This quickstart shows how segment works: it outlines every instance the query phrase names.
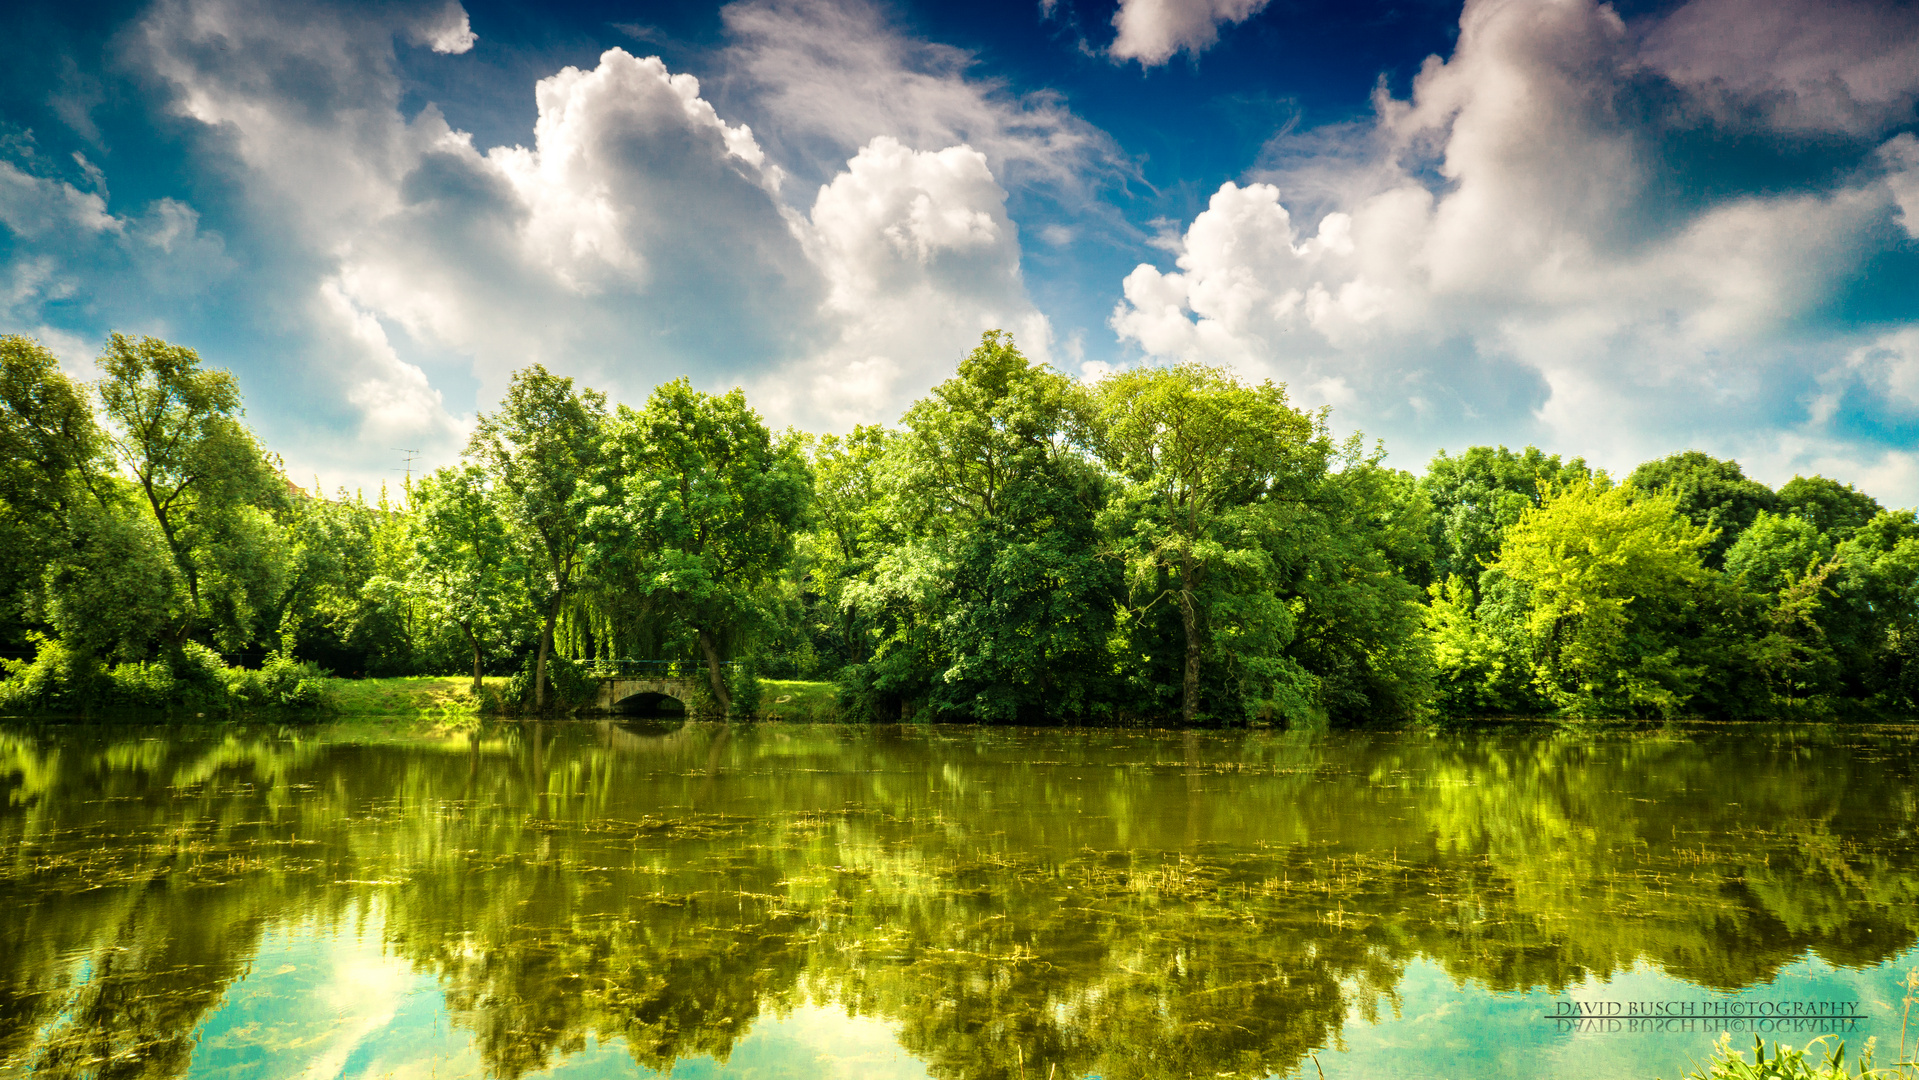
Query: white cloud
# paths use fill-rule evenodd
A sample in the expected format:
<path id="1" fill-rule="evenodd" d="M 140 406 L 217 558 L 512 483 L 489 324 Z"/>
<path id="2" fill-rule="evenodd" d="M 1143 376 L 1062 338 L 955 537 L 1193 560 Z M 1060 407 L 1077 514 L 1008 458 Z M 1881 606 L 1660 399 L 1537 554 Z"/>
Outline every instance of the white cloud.
<path id="1" fill-rule="evenodd" d="M 1464 9 L 1459 45 L 1449 60 L 1429 59 L 1406 101 L 1381 96 L 1374 127 L 1347 133 L 1357 152 L 1343 175 L 1308 174 L 1309 185 L 1333 211 L 1301 230 L 1275 184 L 1224 184 L 1180 238 L 1172 271 L 1142 265 L 1127 277 L 1112 326 L 1150 356 L 1223 362 L 1353 402 L 1354 419 L 1402 446 L 1538 438 L 1618 467 L 1689 444 L 1733 448 L 1802 417 L 1808 363 L 1838 366 L 1857 340 L 1851 329 L 1821 322 L 1875 247 L 1906 186 L 1909 134 L 1863 154 L 1866 165 L 1807 190 L 1746 190 L 1702 200 L 1682 142 L 1717 137 L 1709 112 L 1733 93 L 1716 81 L 1711 102 L 1643 107 L 1649 61 L 1633 28 L 1592 0 L 1473 0 Z M 1706 79 L 1708 68 L 1686 68 L 1677 24 L 1668 21 L 1656 61 Z M 1848 100 L 1912 100 L 1898 78 L 1867 86 L 1859 75 Z M 1775 130 L 1788 133 L 1815 113 L 1768 99 Z M 1793 72 L 1865 70 L 1798 49 Z M 1678 12 L 1695 27 L 1726 19 L 1723 3 L 1706 13 Z M 1898 55 L 1905 44 L 1873 41 L 1873 54 Z M 1865 123 L 1857 109 L 1827 125 Z"/>
<path id="2" fill-rule="evenodd" d="M 778 134 L 784 161 L 805 163 L 824 180 L 851 154 L 881 135 L 920 151 L 965 144 L 983 153 L 996 172 L 1076 190 L 1084 189 L 1089 177 L 1117 175 L 1130 169 L 1108 136 L 1072 113 L 1056 95 L 1041 92 L 1016 96 L 998 81 L 968 77 L 975 59 L 965 50 L 908 37 L 891 26 L 878 8 L 865 0 L 740 0 L 721 11 L 730 41 L 723 58 L 731 82 L 746 92 L 743 103 L 760 112 Z"/>
<path id="3" fill-rule="evenodd" d="M 1693 0 L 1645 29 L 1635 59 L 1695 91 L 1698 104 L 1723 112 L 1757 111 L 1769 125 L 1783 130 L 1867 132 L 1909 121 L 1914 97 L 1919 94 L 1919 10 L 1909 5 L 1871 3 L 1867 0 Z"/>
<path id="4" fill-rule="evenodd" d="M 451 0 L 442 11 L 436 20 L 422 23 L 415 30 L 414 39 L 439 54 L 462 54 L 468 52 L 477 41 L 477 35 L 471 30 L 468 14 L 456 0 Z"/>
<path id="5" fill-rule="evenodd" d="M 205 126 L 206 166 L 236 177 L 255 236 L 248 306 L 272 319 L 294 348 L 275 372 L 279 394 L 303 406 L 257 414 L 297 471 L 353 472 L 391 446 L 425 447 L 429 462 L 455 455 L 472 416 L 436 385 L 447 371 L 471 370 L 479 408 L 498 397 L 511 371 L 537 361 L 636 404 L 657 383 L 684 373 L 714 387 L 746 382 L 771 420 L 815 424 L 890 420 L 991 328 L 1013 329 L 1029 352 L 1046 357 L 1051 331 L 1024 291 L 1018 238 L 998 173 L 1010 161 L 1064 176 L 1083 165 L 1089 129 L 1046 100 L 1016 101 L 957 72 L 911 69 L 917 46 L 884 29 L 870 8 L 847 9 L 871 31 L 851 41 L 868 73 L 906 88 L 910 99 L 863 121 L 904 130 L 862 139 L 814 186 L 787 176 L 748 126 L 720 116 L 693 76 L 614 48 L 590 68 L 563 68 L 531 88 L 537 114 L 530 144 L 481 149 L 431 104 L 404 116 L 395 41 L 458 53 L 472 42 L 458 5 L 382 8 L 382 18 L 349 19 L 324 6 L 257 9 L 234 0 L 167 0 L 141 22 L 139 61 L 173 87 L 173 110 Z M 806 43 L 782 39 L 784 62 L 765 36 L 800 9 L 762 7 L 728 12 L 757 56 L 767 95 L 781 100 L 780 78 L 806 79 Z M 34 189 L 34 199 L 58 198 L 71 220 L 116 223 L 94 194 Z M 48 272 L 18 287 L 45 290 L 61 268 L 56 258 Z M 952 136 L 978 132 L 979 147 Z"/>
<path id="6" fill-rule="evenodd" d="M 840 426 L 895 417 L 911 397 L 942 377 L 987 329 L 1010 329 L 1029 357 L 1048 359 L 1051 330 L 1027 297 L 1021 277 L 1018 232 L 1004 209 L 1005 195 L 981 152 L 963 144 L 935 152 L 910 150 L 893 138 L 879 137 L 865 146 L 831 182 L 821 187 L 804 227 L 809 252 L 831 286 L 826 303 L 839 328 L 838 340 L 794 369 L 767 376 L 758 395 L 777 419 Z"/>
<path id="7" fill-rule="evenodd" d="M 1880 148 L 1879 155 L 1887 169 L 1887 184 L 1899 209 L 1898 221 L 1910 238 L 1919 239 L 1919 139 L 1910 133 L 1903 133 L 1890 140 Z"/>
<path id="8" fill-rule="evenodd" d="M 1122 0 L 1112 21 L 1118 32 L 1108 52 L 1118 60 L 1137 60 L 1147 68 L 1167 63 L 1177 52 L 1184 51 L 1195 57 L 1216 43 L 1220 24 L 1243 22 L 1264 8 L 1269 0 Z"/>

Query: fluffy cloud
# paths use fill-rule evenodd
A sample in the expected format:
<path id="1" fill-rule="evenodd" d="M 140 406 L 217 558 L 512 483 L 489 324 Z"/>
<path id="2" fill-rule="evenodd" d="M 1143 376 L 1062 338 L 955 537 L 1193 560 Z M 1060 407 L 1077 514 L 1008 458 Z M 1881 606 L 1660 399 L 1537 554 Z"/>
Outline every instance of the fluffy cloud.
<path id="1" fill-rule="evenodd" d="M 963 143 L 985 154 L 995 171 L 1079 192 L 1090 177 L 1113 176 L 1129 169 L 1108 136 L 1072 113 L 1055 94 L 1041 92 L 1015 96 L 1002 83 L 968 77 L 974 58 L 965 50 L 906 37 L 890 26 L 879 10 L 865 0 L 742 0 L 721 10 L 730 42 L 723 58 L 731 80 L 746 92 L 745 101 L 779 135 L 781 158 L 825 179 L 840 168 L 847 156 L 877 137 L 891 137 L 916 150 L 937 150 Z"/>
<path id="2" fill-rule="evenodd" d="M 1118 33 L 1108 52 L 1118 60 L 1138 60 L 1144 68 L 1164 64 L 1181 50 L 1195 57 L 1217 42 L 1220 24 L 1243 22 L 1264 8 L 1269 0 L 1121 0 L 1113 21 Z"/>
<path id="3" fill-rule="evenodd" d="M 746 381 L 772 420 L 812 424 L 888 420 L 991 327 L 1010 328 L 1042 356 L 1050 334 L 1022 284 L 1019 242 L 996 171 L 1015 160 L 1030 170 L 1072 172 L 1086 128 L 1046 102 L 1017 102 L 967 83 L 960 71 L 895 70 L 895 81 L 923 95 L 906 108 L 925 119 L 892 135 L 867 135 L 810 184 L 787 175 L 747 126 L 720 116 L 692 76 L 614 48 L 588 68 L 565 67 L 529 88 L 537 111 L 530 144 L 480 148 L 430 104 L 406 112 L 401 48 L 468 52 L 476 39 L 458 4 L 397 5 L 348 14 L 324 4 L 259 7 L 234 0 L 167 0 L 147 12 L 130 38 L 129 62 L 164 89 L 165 108 L 190 122 L 194 165 L 232 180 L 229 218 L 248 240 L 229 256 L 198 232 L 193 208 L 164 199 L 136 217 L 118 216 L 84 178 L 61 181 L 0 165 L 0 216 L 22 244 L 42 243 L 45 258 L 12 258 L 9 311 L 17 324 L 65 296 L 99 287 L 98 262 L 60 254 L 81 244 L 145 253 L 160 276 L 199 261 L 245 295 L 223 313 L 285 348 L 270 364 L 235 364 L 258 401 L 284 403 L 253 411 L 300 474 L 313 469 L 363 480 L 388 446 L 423 447 L 430 461 L 455 455 L 471 421 L 470 404 L 451 403 L 443 386 L 470 387 L 474 406 L 496 399 L 511 371 L 537 361 L 635 402 L 660 381 L 688 372 L 710 386 Z M 104 304 L 94 322 L 167 333 L 159 308 Z M 869 69 L 907 63 L 906 43 L 868 27 Z M 786 8 L 736 11 L 737 19 L 777 19 Z M 806 77 L 761 67 L 766 79 Z"/>
<path id="4" fill-rule="evenodd" d="M 1274 169 L 1263 183 L 1224 185 L 1181 237 L 1171 272 L 1143 265 L 1128 276 L 1113 328 L 1151 356 L 1223 362 L 1288 379 L 1309 398 L 1354 400 L 1355 419 L 1400 445 L 1539 438 L 1619 466 L 1690 443 L 1742 455 L 1778 477 L 1845 444 L 1860 462 L 1906 453 L 1850 435 L 1820 435 L 1806 406 L 1822 370 L 1846 370 L 1857 332 L 1832 313 L 1848 304 L 1867 260 L 1882 252 L 1910 259 L 1909 236 L 1887 230 L 1910 196 L 1910 134 L 1884 141 L 1890 118 L 1909 113 L 1919 86 L 1880 61 L 1908 54 L 1919 34 L 1827 33 L 1820 48 L 1740 30 L 1740 7 L 1700 0 L 1651 28 L 1635 28 L 1592 0 L 1473 0 L 1452 58 L 1428 60 L 1406 101 L 1380 97 L 1373 126 L 1349 132 L 1344 174 Z M 1791 65 L 1742 83 L 1700 59 L 1686 43 L 1712 42 L 1714 26 L 1745 40 L 1754 56 L 1790 54 Z M 1293 179 L 1331 205 L 1311 228 L 1298 228 L 1281 199 Z M 1750 146 L 1759 132 L 1774 159 L 1740 174 L 1715 165 L 1729 146 Z M 1796 422 L 1807 429 L 1797 452 L 1774 433 Z M 1919 317 L 1908 294 L 1900 319 Z"/>
<path id="5" fill-rule="evenodd" d="M 48 323 L 53 311 L 92 317 L 112 312 L 136 312 L 146 325 L 160 333 L 194 308 L 202 292 L 229 277 L 234 269 L 219 235 L 202 233 L 198 215 L 190 206 L 170 198 L 157 199 L 136 216 L 114 213 L 90 163 L 76 155 L 80 175 L 71 179 L 52 174 L 47 164 L 29 156 L 27 167 L 0 161 L 0 223 L 11 237 L 10 254 L 0 284 L 0 322 L 33 335 L 54 346 L 78 371 L 98 344 Z"/>
<path id="6" fill-rule="evenodd" d="M 767 377 L 763 396 L 787 416 L 823 421 L 834 428 L 896 415 L 903 402 L 937 379 L 990 328 L 1010 329 L 1028 354 L 1045 360 L 1050 342 L 1050 328 L 1028 299 L 1021 277 L 1017 231 L 1003 208 L 1006 197 L 981 151 L 962 145 L 935 152 L 910 150 L 889 136 L 870 141 L 818 195 L 801 232 L 830 287 L 827 305 L 839 328 L 838 340 L 796 368 Z"/>

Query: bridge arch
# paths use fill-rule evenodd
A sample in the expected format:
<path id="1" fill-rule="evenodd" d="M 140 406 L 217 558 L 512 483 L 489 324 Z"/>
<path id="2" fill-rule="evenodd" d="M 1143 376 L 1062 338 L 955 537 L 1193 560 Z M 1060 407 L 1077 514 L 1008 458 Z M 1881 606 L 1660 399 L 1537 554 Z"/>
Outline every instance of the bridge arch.
<path id="1" fill-rule="evenodd" d="M 652 718 L 683 718 L 690 712 L 688 702 L 668 691 L 651 689 L 646 689 L 631 694 L 612 703 L 609 711 L 625 716 Z"/>

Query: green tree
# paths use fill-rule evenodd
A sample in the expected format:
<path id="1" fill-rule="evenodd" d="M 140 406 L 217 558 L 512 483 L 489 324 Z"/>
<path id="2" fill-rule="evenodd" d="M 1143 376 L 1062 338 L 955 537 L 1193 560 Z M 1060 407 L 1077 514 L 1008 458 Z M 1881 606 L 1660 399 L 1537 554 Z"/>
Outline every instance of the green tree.
<path id="1" fill-rule="evenodd" d="M 879 700 L 921 698 L 933 714 L 992 720 L 1087 715 L 1107 693 L 1114 667 L 1108 650 L 1119 574 L 1100 554 L 1097 521 L 1106 483 L 1083 451 L 1091 406 L 1077 383 L 1021 355 L 1010 335 L 993 330 L 959 363 L 956 373 L 908 409 L 884 467 L 884 506 L 899 541 L 877 557 L 871 576 L 851 591 L 866 616 L 885 622 L 885 638 L 871 664 L 859 673 L 870 712 Z"/>
<path id="2" fill-rule="evenodd" d="M 1429 712 L 1433 693 L 1432 654 L 1422 629 L 1425 614 L 1416 580 L 1432 562 L 1429 502 L 1410 474 L 1383 466 L 1383 449 L 1364 457 L 1356 436 L 1331 461 L 1336 466 L 1308 489 L 1302 512 L 1293 511 L 1294 531 L 1290 541 L 1292 576 L 1277 583 L 1280 596 L 1294 616 L 1295 634 L 1285 653 L 1316 680 L 1318 703 L 1334 721 L 1410 720 Z"/>
<path id="3" fill-rule="evenodd" d="M 1541 507 L 1526 510 L 1507 531 L 1496 566 L 1529 589 L 1530 609 L 1527 619 L 1535 683 L 1558 709 L 1573 715 L 1615 715 L 1649 711 L 1668 716 L 1689 702 L 1700 672 L 1684 663 L 1681 632 L 1711 574 L 1700 559 L 1714 535 L 1685 518 L 1672 495 L 1646 493 L 1630 485 L 1612 486 L 1603 476 L 1589 482 L 1544 488 Z"/>
<path id="4" fill-rule="evenodd" d="M 1819 618 L 1836 655 L 1845 696 L 1896 716 L 1919 714 L 1919 517 L 1913 510 L 1881 511 L 1836 544 Z"/>
<path id="5" fill-rule="evenodd" d="M 1592 472 L 1579 457 L 1565 462 L 1530 445 L 1518 453 L 1505 447 L 1472 446 L 1456 457 L 1442 450 L 1435 455 L 1418 484 L 1431 504 L 1432 578 L 1412 577 L 1416 584 L 1447 580 L 1451 575 L 1460 574 L 1476 593 L 1480 574 L 1498 550 L 1503 530 L 1515 523 L 1526 509 L 1539 505 L 1542 484 L 1570 484 L 1587 480 Z"/>
<path id="6" fill-rule="evenodd" d="M 1778 496 L 1764 484 L 1746 478 L 1738 462 L 1689 450 L 1639 465 L 1626 481 L 1642 491 L 1659 491 L 1674 497 L 1679 511 L 1701 528 L 1716 531 L 1717 537 L 1705 554 L 1706 565 L 1718 568 L 1723 562 L 1727 552 L 1759 514 L 1772 510 L 1778 503 Z"/>
<path id="7" fill-rule="evenodd" d="M 486 470 L 504 514 L 522 549 L 529 569 L 532 598 L 542 618 L 534 675 L 534 705 L 543 711 L 546 701 L 547 663 L 553 647 L 554 628 L 565 602 L 579 588 L 584 530 L 594 494 L 593 478 L 601 463 L 601 441 L 606 424 L 605 395 L 589 389 L 574 390 L 573 380 L 553 375 L 537 363 L 515 373 L 501 405 L 494 413 L 480 416 L 466 454 Z"/>
<path id="8" fill-rule="evenodd" d="M 640 412 L 622 406 L 606 431 L 606 465 L 598 480 L 588 558 L 596 574 L 631 582 L 630 588 L 661 606 L 689 628 L 707 668 L 710 691 L 724 713 L 732 711 L 732 695 L 723 670 L 722 648 L 757 621 L 757 591 L 788 564 L 811 491 L 811 479 L 796 437 L 775 440 L 738 388 L 724 395 L 702 394 L 683 378 L 658 387 Z"/>
<path id="9" fill-rule="evenodd" d="M 105 453 L 106 445 L 83 389 L 60 372 L 57 359 L 37 342 L 19 335 L 0 336 L 0 605 L 0 631 L 7 645 L 20 646 L 25 623 L 19 622 L 50 561 L 72 553 L 76 544 L 83 544 L 87 529 L 76 513 L 95 520 L 107 513 L 113 489 Z"/>
<path id="10" fill-rule="evenodd" d="M 829 434 L 819 437 L 810 459 L 815 483 L 808 530 L 798 539 L 807 592 L 811 594 L 806 617 L 815 646 L 830 659 L 834 670 L 871 659 L 870 627 L 848 595 L 848 586 L 870 573 L 879 553 L 900 539 L 885 506 L 881 470 L 895 434 L 880 425 L 859 425 L 847 436 Z"/>
<path id="11" fill-rule="evenodd" d="M 488 493 L 486 472 L 470 464 L 463 469 L 443 468 L 423 478 L 414 492 L 415 514 L 412 537 L 412 562 L 407 584 L 432 617 L 458 628 L 471 652 L 474 695 L 480 693 L 486 648 L 522 616 L 526 576 L 504 522 Z"/>
<path id="12" fill-rule="evenodd" d="M 1191 724 L 1200 718 L 1202 670 L 1209 659 L 1243 671 L 1266 697 L 1284 686 L 1295 700 L 1310 696 L 1309 680 L 1282 653 L 1293 637 L 1294 616 L 1276 594 L 1289 533 L 1301 527 L 1302 502 L 1323 479 L 1332 449 L 1320 423 L 1288 405 L 1283 387 L 1269 383 L 1244 387 L 1224 371 L 1194 364 L 1132 371 L 1110 377 L 1097 388 L 1103 457 L 1122 481 L 1121 497 L 1109 519 L 1117 552 L 1125 560 L 1132 600 L 1131 621 L 1139 627 L 1162 601 L 1177 613 L 1181 719 Z"/>
<path id="13" fill-rule="evenodd" d="M 237 649 L 250 640 L 285 586 L 285 541 L 269 512 L 284 496 L 284 483 L 239 418 L 243 411 L 237 385 L 229 372 L 203 369 L 194 351 L 146 336 L 137 340 L 116 332 L 99 362 L 105 374 L 97 389 L 113 429 L 110 440 L 163 537 L 187 592 L 186 602 L 168 636 L 176 645 L 203 631 L 224 649 Z"/>
<path id="14" fill-rule="evenodd" d="M 1876 500 L 1848 484 L 1816 475 L 1812 477 L 1796 476 L 1780 488 L 1778 494 L 1778 512 L 1804 518 L 1835 542 L 1843 541 L 1881 512 L 1882 508 Z"/>

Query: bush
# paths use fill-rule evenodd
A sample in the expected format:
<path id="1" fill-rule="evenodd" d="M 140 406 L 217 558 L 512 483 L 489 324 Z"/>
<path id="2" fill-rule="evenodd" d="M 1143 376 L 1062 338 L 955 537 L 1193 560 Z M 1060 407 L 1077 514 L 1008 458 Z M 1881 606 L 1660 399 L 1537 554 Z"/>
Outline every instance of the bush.
<path id="1" fill-rule="evenodd" d="M 325 681 L 328 673 L 312 662 L 295 660 L 276 652 L 268 656 L 260 669 L 231 668 L 226 671 L 226 687 L 229 700 L 236 707 L 320 708 L 329 704 Z"/>
<path id="2" fill-rule="evenodd" d="M 59 640 L 32 633 L 37 653 L 32 661 L 4 660 L 7 677 L 0 685 L 0 707 L 13 711 L 56 712 L 80 712 L 99 704 L 111 693 L 111 682 L 97 658 L 70 649 Z"/>
<path id="3" fill-rule="evenodd" d="M 551 693 L 548 705 L 554 708 L 576 708 L 592 703 L 598 691 L 598 682 L 584 664 L 554 653 L 547 659 L 547 680 Z M 530 654 L 508 682 L 506 699 L 522 708 L 530 707 L 534 700 L 534 682 L 537 654 Z"/>
<path id="4" fill-rule="evenodd" d="M 27 712 L 84 713 L 100 709 L 132 709 L 222 712 L 238 708 L 316 709 L 328 706 L 323 670 L 273 653 L 259 671 L 227 666 L 216 652 L 203 645 L 189 641 L 169 658 L 124 662 L 107 669 L 96 658 L 76 652 L 57 639 L 36 637 L 36 657 L 31 661 L 5 661 L 7 678 L 0 682 L 0 708 Z"/>
<path id="5" fill-rule="evenodd" d="M 727 672 L 728 688 L 731 697 L 732 717 L 751 718 L 761 714 L 762 689 L 757 658 L 750 654 L 733 663 Z"/>
<path id="6" fill-rule="evenodd" d="M 1815 1039 L 1805 1047 L 1796 1049 L 1788 1045 L 1774 1044 L 1770 1059 L 1763 1041 L 1755 1037 L 1752 1062 L 1748 1062 L 1743 1054 L 1731 1049 L 1731 1035 L 1726 1033 L 1715 1044 L 1707 1071 L 1690 1073 L 1684 1080 L 1876 1080 L 1894 1080 L 1899 1074 L 1889 1070 L 1876 1070 L 1872 1066 L 1874 1040 L 1869 1039 L 1852 1072 L 1847 1070 L 1843 1040 L 1832 1050 L 1826 1050 L 1824 1037 Z M 1816 1061 L 1811 1055 L 1816 1051 L 1821 1055 Z"/>

